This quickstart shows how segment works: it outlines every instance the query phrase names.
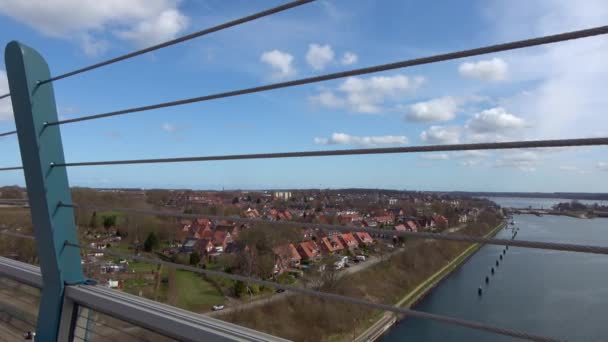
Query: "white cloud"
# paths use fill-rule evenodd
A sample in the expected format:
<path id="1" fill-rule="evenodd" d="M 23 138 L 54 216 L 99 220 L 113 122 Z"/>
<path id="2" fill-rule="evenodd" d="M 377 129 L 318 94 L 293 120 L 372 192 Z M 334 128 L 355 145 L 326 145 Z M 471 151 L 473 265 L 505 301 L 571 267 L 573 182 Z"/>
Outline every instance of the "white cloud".
<path id="1" fill-rule="evenodd" d="M 345 52 L 341 60 L 341 64 L 344 65 L 351 65 L 357 63 L 358 59 L 358 55 L 352 52 Z"/>
<path id="2" fill-rule="evenodd" d="M 11 101 L 10 97 L 6 97 L 8 98 L 0 99 L 0 121 L 6 121 L 13 120 L 13 114 Z M 0 95 L 5 95 L 3 94 L 9 93 L 9 89 L 7 75 L 4 70 L 0 70 Z"/>
<path id="3" fill-rule="evenodd" d="M 431 126 L 430 128 L 424 131 L 420 134 L 420 138 L 425 142 L 433 144 L 457 144 L 460 140 L 460 127 L 455 127 Z"/>
<path id="4" fill-rule="evenodd" d="M 500 133 L 507 131 L 523 128 L 526 126 L 525 121 L 521 118 L 509 113 L 507 113 L 505 109 L 501 107 L 497 107 L 488 109 L 476 114 L 467 122 L 466 127 L 476 133 Z"/>
<path id="5" fill-rule="evenodd" d="M 509 64 L 509 78 L 527 85 L 526 90 L 507 100 L 503 105 L 511 111 L 516 112 L 529 122 L 534 122 L 535 126 L 531 134 L 538 139 L 573 138 L 608 134 L 608 117 L 605 113 L 608 103 L 605 91 L 608 87 L 608 41 L 603 37 L 593 37 L 548 45 L 539 48 L 518 50 L 505 57 Z M 486 2 L 484 12 L 489 14 L 488 20 L 495 28 L 495 39 L 506 40 L 518 39 L 524 36 L 546 35 L 604 25 L 608 20 L 608 7 L 604 0 L 587 0 L 582 7 L 577 1 L 556 1 L 546 0 L 536 1 L 514 0 L 507 3 L 493 2 Z M 526 13 L 525 19 L 520 13 Z"/>
<path id="6" fill-rule="evenodd" d="M 463 77 L 475 78 L 487 81 L 498 81 L 505 80 L 507 75 L 508 67 L 506 62 L 499 58 L 493 58 L 490 60 L 484 60 L 476 62 L 470 62 L 462 63 L 459 67 L 459 72 Z"/>
<path id="7" fill-rule="evenodd" d="M 470 159 L 476 158 L 474 159 L 486 158 L 490 156 L 491 155 L 490 153 L 486 151 L 476 150 L 469 150 L 467 151 L 463 151 L 455 153 L 455 156 L 459 158 L 472 158 Z"/>
<path id="8" fill-rule="evenodd" d="M 333 133 L 329 138 L 319 137 L 314 138 L 315 144 L 328 145 L 340 144 L 345 145 L 357 145 L 369 147 L 383 145 L 401 145 L 409 143 L 407 137 L 403 136 L 394 136 L 390 135 L 382 136 L 355 136 L 344 133 Z"/>
<path id="9" fill-rule="evenodd" d="M 606 171 L 608 171 L 608 162 L 598 162 L 596 166 L 599 170 Z"/>
<path id="10" fill-rule="evenodd" d="M 346 101 L 343 99 L 336 96 L 333 92 L 329 91 L 323 91 L 319 95 L 313 96 L 309 99 L 314 103 L 328 108 L 344 108 L 346 105 Z"/>
<path id="11" fill-rule="evenodd" d="M 178 129 L 176 125 L 169 123 L 164 123 L 161 125 L 161 129 L 166 132 L 169 133 L 175 133 L 177 130 Z"/>
<path id="12" fill-rule="evenodd" d="M 291 54 L 277 50 L 275 50 L 264 52 L 261 56 L 261 61 L 270 65 L 273 70 L 272 78 L 277 79 L 283 79 L 295 75 L 296 71 L 292 64 L 294 58 Z"/>
<path id="13" fill-rule="evenodd" d="M 450 156 L 448 154 L 444 153 L 435 153 L 431 154 L 422 154 L 420 157 L 420 158 L 428 160 L 446 160 L 450 159 Z"/>
<path id="14" fill-rule="evenodd" d="M 310 44 L 308 51 L 306 55 L 306 60 L 309 65 L 315 70 L 323 70 L 327 64 L 333 61 L 334 57 L 334 53 L 330 45 Z"/>
<path id="15" fill-rule="evenodd" d="M 507 152 L 503 158 L 497 160 L 495 164 L 496 167 L 514 168 L 521 171 L 525 171 L 530 172 L 535 170 L 540 161 L 540 155 L 535 152 L 529 151 L 517 151 L 515 152 Z"/>
<path id="16" fill-rule="evenodd" d="M 168 9 L 155 16 L 141 21 L 129 29 L 117 32 L 117 35 L 122 38 L 133 42 L 140 47 L 144 47 L 159 43 L 173 38 L 188 26 L 189 20 L 176 9 Z"/>
<path id="17" fill-rule="evenodd" d="M 406 116 L 407 120 L 418 122 L 425 122 L 448 121 L 454 119 L 459 108 L 459 102 L 456 98 L 448 96 L 449 97 L 438 98 L 423 102 L 419 102 L 409 106 Z"/>
<path id="18" fill-rule="evenodd" d="M 17 1 L 7 0 L 0 0 L 0 12 L 21 22 L 48 36 L 67 39 L 74 39 L 81 44 L 86 53 L 91 54 L 103 52 L 106 48 L 107 42 L 104 38 L 92 38 L 107 35 L 111 35 L 134 42 L 139 46 L 146 45 L 173 38 L 187 27 L 189 20 L 176 8 L 179 1 L 175 0 L 51 0 L 44 1 L 26 0 Z"/>
<path id="19" fill-rule="evenodd" d="M 335 91 L 325 91 L 318 95 L 310 97 L 310 100 L 314 103 L 331 108 L 345 108 L 360 113 L 379 113 L 386 110 L 384 106 L 386 101 L 397 100 L 401 99 L 424 83 L 424 78 L 420 77 L 410 78 L 404 75 L 398 74 L 393 76 L 376 76 L 368 78 L 350 77 L 345 80 Z M 340 96 L 335 94 L 340 92 Z"/>

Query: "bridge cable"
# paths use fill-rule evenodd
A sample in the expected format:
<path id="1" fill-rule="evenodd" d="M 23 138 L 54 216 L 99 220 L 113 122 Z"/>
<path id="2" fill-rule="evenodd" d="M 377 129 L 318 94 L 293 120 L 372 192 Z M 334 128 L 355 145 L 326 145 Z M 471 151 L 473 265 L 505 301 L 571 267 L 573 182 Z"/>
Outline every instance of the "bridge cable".
<path id="1" fill-rule="evenodd" d="M 476 56 L 491 53 L 506 51 L 535 46 L 600 35 L 608 34 L 608 25 L 593 28 L 533 38 L 477 48 L 413 59 L 340 72 L 283 82 L 213 94 L 173 101 L 97 114 L 47 123 L 47 125 L 58 125 L 127 114 L 181 105 L 249 94 L 271 90 L 320 82 L 352 76 L 362 75 L 384 71 L 421 65 Z"/>
<path id="2" fill-rule="evenodd" d="M 389 154 L 398 153 L 414 153 L 448 151 L 481 150 L 559 147 L 586 146 L 608 145 L 608 138 L 583 138 L 575 139 L 538 140 L 503 142 L 460 144 L 419 146 L 375 148 L 309 151 L 249 154 L 227 155 L 169 158 L 120 160 L 106 161 L 59 163 L 52 163 L 51 166 L 58 167 L 92 166 L 107 165 L 142 164 L 165 163 L 188 162 L 196 162 L 230 160 L 287 158 L 302 157 L 336 156 L 355 155 Z"/>

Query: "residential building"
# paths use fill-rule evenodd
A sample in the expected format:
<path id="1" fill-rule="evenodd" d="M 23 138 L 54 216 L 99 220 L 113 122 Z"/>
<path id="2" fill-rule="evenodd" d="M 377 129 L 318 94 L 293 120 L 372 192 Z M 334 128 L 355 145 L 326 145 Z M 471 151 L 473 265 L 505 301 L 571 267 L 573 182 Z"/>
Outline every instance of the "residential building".
<path id="1" fill-rule="evenodd" d="M 364 244 L 368 245 L 373 243 L 373 239 L 368 232 L 356 232 L 352 234 L 355 236 L 353 237 L 355 237 L 359 244 Z"/>
<path id="2" fill-rule="evenodd" d="M 321 256 L 321 251 L 319 247 L 313 240 L 309 241 L 302 242 L 298 245 L 297 250 L 302 258 L 302 259 L 312 261 L 316 261 L 320 260 Z"/>
<path id="3" fill-rule="evenodd" d="M 353 249 L 358 247 L 358 243 L 352 233 L 347 233 L 339 235 L 339 237 L 344 246 L 349 249 Z"/>
<path id="4" fill-rule="evenodd" d="M 293 244 L 285 244 L 287 245 L 278 246 L 272 249 L 275 255 L 275 273 L 281 273 L 285 270 L 291 268 L 298 267 L 302 258 Z"/>
<path id="5" fill-rule="evenodd" d="M 320 244 L 324 252 L 331 254 L 338 252 L 344 249 L 344 246 L 338 237 L 338 235 L 332 235 L 324 237 L 323 237 Z"/>

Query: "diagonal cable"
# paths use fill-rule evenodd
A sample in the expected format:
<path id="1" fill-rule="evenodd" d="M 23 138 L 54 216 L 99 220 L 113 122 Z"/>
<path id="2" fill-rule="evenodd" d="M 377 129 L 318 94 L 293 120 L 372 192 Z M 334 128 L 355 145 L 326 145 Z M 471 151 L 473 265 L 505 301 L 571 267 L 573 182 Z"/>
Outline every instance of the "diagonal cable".
<path id="1" fill-rule="evenodd" d="M 48 123 L 47 125 L 57 125 L 103 118 L 181 105 L 249 94 L 284 88 L 361 75 L 427 64 L 458 59 L 486 54 L 542 45 L 600 35 L 608 34 L 608 25 L 593 28 L 539 37 L 523 40 L 448 53 L 413 59 L 386 64 L 368 67 L 318 76 L 248 88 L 190 98 L 144 106 L 91 115 Z"/>
<path id="2" fill-rule="evenodd" d="M 120 160 L 106 161 L 59 163 L 53 163 L 52 166 L 65 167 L 107 165 L 142 164 L 165 163 L 218 161 L 227 160 L 264 159 L 306 157 L 336 156 L 355 155 L 391 154 L 400 153 L 443 152 L 449 151 L 482 150 L 533 148 L 564 147 L 608 145 L 608 138 L 582 138 L 577 139 L 537 140 L 504 142 L 461 144 L 416 146 L 379 148 L 351 149 L 311 151 L 267 153 L 206 156 L 168 158 Z"/>
<path id="3" fill-rule="evenodd" d="M 171 40 L 152 46 L 104 61 L 50 78 L 40 82 L 42 84 L 58 80 L 86 72 L 124 60 L 128 59 L 177 44 L 219 31 L 274 14 L 315 1 L 316 0 L 297 0 L 282 5 L 234 20 L 209 28 L 196 32 Z M 7 93 L 5 96 L 11 95 Z"/>

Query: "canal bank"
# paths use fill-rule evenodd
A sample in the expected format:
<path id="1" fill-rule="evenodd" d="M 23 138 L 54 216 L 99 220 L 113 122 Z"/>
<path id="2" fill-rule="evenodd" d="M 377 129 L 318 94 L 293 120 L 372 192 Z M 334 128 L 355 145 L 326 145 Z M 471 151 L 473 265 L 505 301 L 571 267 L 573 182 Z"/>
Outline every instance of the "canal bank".
<path id="1" fill-rule="evenodd" d="M 436 287 L 453 272 L 463 265 L 472 256 L 483 246 L 478 243 L 474 243 L 442 268 L 428 278 L 414 289 L 406 294 L 403 298 L 396 303 L 395 306 L 409 308 L 415 305 L 421 301 Z M 388 331 L 392 326 L 398 322 L 399 317 L 395 313 L 389 312 L 384 312 L 374 324 L 355 339 L 356 342 L 371 341 L 375 341 Z M 497 226 L 484 236 L 485 238 L 493 237 L 506 225 L 506 221 Z"/>

